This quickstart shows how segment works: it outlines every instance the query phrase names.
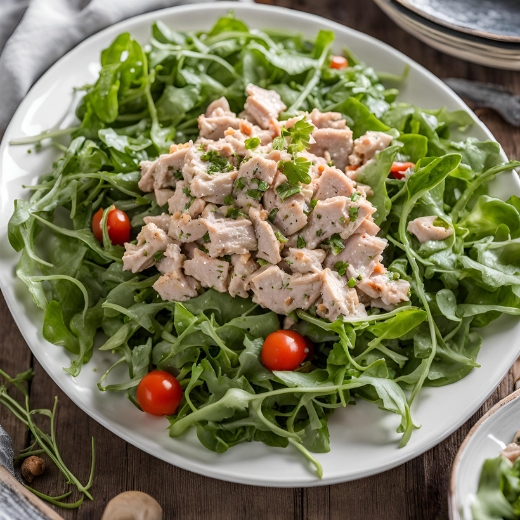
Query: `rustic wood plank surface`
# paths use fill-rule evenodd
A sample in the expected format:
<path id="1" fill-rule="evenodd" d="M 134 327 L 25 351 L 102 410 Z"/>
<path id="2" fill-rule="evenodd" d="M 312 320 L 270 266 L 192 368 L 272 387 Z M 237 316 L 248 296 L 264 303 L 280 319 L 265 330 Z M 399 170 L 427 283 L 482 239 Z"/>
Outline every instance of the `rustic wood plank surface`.
<path id="1" fill-rule="evenodd" d="M 4 301 L 0 297 L 0 366 L 12 374 L 33 366 L 36 374 L 30 390 L 34 407 L 50 407 L 54 394 L 59 396 L 58 436 L 63 456 L 78 476 L 86 480 L 90 461 L 88 446 L 91 436 L 96 437 L 96 479 L 92 490 L 96 501 L 87 503 L 78 511 L 59 510 L 65 519 L 99 519 L 108 500 L 124 490 L 139 490 L 149 493 L 162 504 L 166 518 L 199 519 L 323 519 L 362 520 L 441 519 L 447 518 L 447 488 L 451 465 L 460 444 L 471 427 L 487 410 L 513 390 L 514 382 L 511 372 L 479 411 L 460 429 L 439 445 L 411 462 L 379 475 L 350 483 L 307 489 L 266 489 L 227 483 L 204 477 L 173 467 L 129 445 L 92 420 L 66 397 L 43 371 L 31 354 L 9 313 Z M 319 14 L 376 37 L 398 49 L 426 67 L 439 77 L 453 76 L 499 83 L 512 90 L 520 93 L 520 77 L 518 73 L 496 70 L 467 63 L 435 51 L 400 29 L 368 0 L 261 0 L 269 3 Z M 516 142 L 520 142 L 520 130 L 508 126 L 492 113 L 484 111 L 478 114 L 491 130 L 511 159 L 520 157 Z M 0 409 L 0 422 L 13 438 L 16 451 L 27 442 L 25 429 L 4 409 Z M 58 494 L 66 488 L 56 470 L 51 469 L 36 484 L 43 492 Z"/>

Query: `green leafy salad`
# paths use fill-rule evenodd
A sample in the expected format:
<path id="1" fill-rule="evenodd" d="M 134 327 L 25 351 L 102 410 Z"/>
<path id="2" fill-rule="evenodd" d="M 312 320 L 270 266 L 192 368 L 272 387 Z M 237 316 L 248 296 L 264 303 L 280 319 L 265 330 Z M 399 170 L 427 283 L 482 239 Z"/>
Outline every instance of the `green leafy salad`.
<path id="1" fill-rule="evenodd" d="M 475 499 L 471 505 L 473 520 L 495 520 L 499 519 L 518 520 L 520 515 L 520 433 L 518 431 L 513 440 L 501 453 L 498 457 L 485 460 L 481 470 L 478 489 Z"/>
<path id="2" fill-rule="evenodd" d="M 75 378 L 97 349 L 114 353 L 114 365 L 99 381 L 100 392 L 124 392 L 137 406 L 136 389 L 144 376 L 157 368 L 173 374 L 182 388 L 182 400 L 175 414 L 169 416 L 169 435 L 177 438 L 193 427 L 204 447 L 220 453 L 241 442 L 260 441 L 270 446 L 296 448 L 322 473 L 314 454 L 330 451 L 327 419 L 333 411 L 363 399 L 400 417 L 401 446 L 406 445 L 415 426 L 409 409 L 422 387 L 454 384 L 478 366 L 477 357 L 482 342 L 479 330 L 504 314 L 520 315 L 520 198 L 513 194 L 506 202 L 488 195 L 488 184 L 499 174 L 520 166 L 520 162 L 503 163 L 499 143 L 450 139 L 450 127 L 467 127 L 473 121 L 466 111 L 424 110 L 396 99 L 398 77 L 379 75 L 344 49 L 344 66 L 331 66 L 334 33 L 321 30 L 313 41 L 297 33 L 251 29 L 231 14 L 218 20 L 210 31 L 181 32 L 156 22 L 149 45 L 143 47 L 128 33 L 119 35 L 102 54 L 98 81 L 80 88 L 84 95 L 75 111 L 80 125 L 12 143 L 57 146 L 64 154 L 35 185 L 26 187 L 33 194 L 26 200 L 16 200 L 8 231 L 11 246 L 22 254 L 16 272 L 44 314 L 43 333 L 45 339 L 68 350 L 73 362 L 64 370 Z M 147 218 L 165 213 L 154 194 L 140 191 L 140 163 L 168 153 L 171 145 L 198 139 L 197 119 L 213 101 L 225 96 L 234 113 L 243 110 L 248 84 L 276 91 L 287 108 L 279 118 L 285 120 L 313 110 L 339 112 L 356 139 L 370 131 L 390 134 L 393 144 L 375 155 L 356 179 L 366 187 L 368 200 L 377 210 L 378 236 L 389 240 L 382 259 L 389 276 L 410 284 L 409 300 L 389 309 L 368 307 L 365 315 L 347 322 L 340 317 L 334 322 L 319 317 L 314 306 L 290 313 L 292 328 L 313 343 L 313 356 L 293 371 L 266 369 L 260 357 L 265 338 L 281 328 L 284 317 L 247 299 L 210 288 L 184 302 L 164 301 L 152 287 L 161 274 L 154 267 L 138 274 L 123 270 L 124 247 L 112 244 L 108 231 L 109 209 L 114 207 L 128 214 L 134 239 Z M 446 239 L 420 241 L 406 230 L 410 220 L 434 215 L 435 225 L 449 231 Z M 282 167 L 290 180 L 282 199 L 298 193 L 311 163 L 289 157 Z M 126 381 L 113 382 L 109 372 L 121 363 L 129 368 Z M 102 208 L 100 242 L 92 231 L 92 218 Z M 205 154 L 217 172 L 227 171 L 217 153 Z M 394 163 L 413 164 L 407 174 L 390 175 Z M 326 243 L 333 254 L 344 245 L 333 236 Z M 339 261 L 334 269 L 343 276 L 349 266 Z M 249 196 L 262 196 L 262 183 Z M 260 144 L 254 139 L 246 143 L 252 149 Z M 358 280 L 351 278 L 347 287 L 353 288 Z M 70 133 L 70 145 L 62 144 Z"/>

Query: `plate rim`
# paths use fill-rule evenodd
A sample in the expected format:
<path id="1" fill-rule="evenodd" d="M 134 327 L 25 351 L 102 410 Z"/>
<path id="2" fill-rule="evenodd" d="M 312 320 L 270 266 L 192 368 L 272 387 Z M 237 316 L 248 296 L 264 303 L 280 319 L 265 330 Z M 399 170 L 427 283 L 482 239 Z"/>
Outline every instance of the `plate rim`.
<path id="1" fill-rule="evenodd" d="M 430 21 L 436 24 L 450 29 L 460 33 L 468 34 L 475 37 L 480 38 L 494 42 L 520 43 L 520 36 L 502 35 L 483 30 L 472 29 L 461 25 L 454 24 L 442 19 L 438 18 L 431 14 L 421 10 L 416 5 L 412 4 L 407 0 L 393 0 L 397 2 L 407 10 L 413 12 L 422 18 Z"/>
<path id="2" fill-rule="evenodd" d="M 490 140 L 496 140 L 490 131 L 452 90 L 437 77 L 423 66 L 389 45 L 369 35 L 316 15 L 275 6 L 233 2 L 212 2 L 171 7 L 139 15 L 113 25 L 89 37 L 67 53 L 48 69 L 32 87 L 16 111 L 15 115 L 24 108 L 29 95 L 44 80 L 53 74 L 54 70 L 71 52 L 90 44 L 97 38 L 103 37 L 106 32 L 137 22 L 150 22 L 173 12 L 182 11 L 199 11 L 210 8 L 214 9 L 257 10 L 274 13 L 285 12 L 297 18 L 313 22 L 324 22 L 333 29 L 353 34 L 358 38 L 368 40 L 417 69 L 448 96 L 464 107 Z M 441 442 L 471 417 L 489 397 L 494 392 L 494 387 L 478 403 L 439 436 L 429 442 L 395 458 L 376 470 L 361 471 L 355 476 L 340 476 L 328 478 L 291 482 L 279 480 L 274 482 L 252 478 L 245 481 L 242 476 L 222 475 L 217 471 L 208 472 L 207 467 L 197 461 L 190 460 L 192 466 L 188 467 L 183 463 L 167 461 L 173 465 L 189 471 L 222 480 L 239 483 L 267 487 L 310 487 L 335 484 L 379 474 L 400 465 L 421 455 Z M 65 391 L 62 385 L 63 378 L 57 380 L 46 368 L 46 363 L 41 361 L 39 354 L 25 341 L 44 369 L 62 391 L 83 411 L 103 426 L 124 440 L 155 457 L 159 458 L 160 454 L 140 445 L 127 434 L 127 429 L 113 424 L 107 416 L 94 409 L 86 408 L 78 404 L 76 398 Z M 10 292 L 3 291 L 7 305 L 24 339 L 25 334 L 18 317 L 12 311 L 17 298 Z M 14 121 L 13 115 L 0 145 L 0 157 L 8 146 L 8 136 Z M 500 381 L 510 369 L 509 365 L 501 375 Z M 0 278 L 0 289 L 4 288 L 1 276 Z M 2 173 L 2 166 L 0 162 L 0 176 Z M 502 157 L 507 158 L 502 150 Z"/>

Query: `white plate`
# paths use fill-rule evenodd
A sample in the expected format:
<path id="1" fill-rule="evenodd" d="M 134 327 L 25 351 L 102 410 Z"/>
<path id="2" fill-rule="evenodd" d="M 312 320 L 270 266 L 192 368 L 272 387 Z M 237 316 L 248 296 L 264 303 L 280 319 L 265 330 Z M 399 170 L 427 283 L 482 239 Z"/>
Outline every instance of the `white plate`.
<path id="1" fill-rule="evenodd" d="M 322 28 L 335 30 L 337 36 L 336 51 L 346 46 L 377 69 L 399 74 L 407 63 L 410 67 L 407 86 L 403 89 L 401 99 L 429 108 L 445 106 L 450 109 L 469 109 L 448 87 L 423 68 L 392 48 L 370 37 L 321 18 L 280 8 L 232 3 L 218 3 L 174 8 L 138 17 L 104 30 L 75 48 L 48 71 L 38 82 L 21 105 L 7 130 L 0 152 L 0 285 L 12 313 L 28 344 L 43 367 L 70 398 L 83 410 L 120 437 L 151 454 L 180 467 L 212 477 L 247 484 L 290 487 L 331 484 L 359 478 L 382 472 L 414 458 L 440 442 L 469 418 L 494 390 L 520 352 L 520 324 L 516 320 L 504 319 L 487 329 L 480 359 L 482 367 L 457 384 L 437 389 L 425 389 L 413 406 L 415 421 L 422 424 L 422 428 L 415 431 L 407 447 L 398 449 L 399 435 L 395 433 L 399 418 L 364 402 L 344 410 L 336 411 L 330 421 L 331 453 L 318 455 L 324 470 L 323 480 L 318 480 L 299 454 L 290 449 L 269 448 L 260 443 L 242 444 L 221 455 L 210 452 L 200 445 L 193 432 L 180 439 L 169 439 L 166 429 L 168 422 L 139 412 L 123 395 L 100 393 L 96 387 L 97 379 L 111 360 L 111 354 L 98 352 L 75 380 L 61 370 L 71 362 L 64 349 L 45 342 L 41 333 L 42 313 L 35 308 L 25 287 L 16 279 L 14 271 L 18 255 L 11 250 L 6 240 L 6 227 L 13 208 L 13 199 L 28 196 L 20 185 L 32 183 L 49 168 L 56 156 L 52 150 L 28 155 L 24 147 L 8 147 L 8 141 L 16 137 L 35 134 L 56 124 L 64 115 L 72 100 L 72 87 L 95 81 L 101 51 L 122 31 L 129 31 L 142 42 L 148 41 L 152 21 L 159 19 L 181 30 L 209 28 L 219 16 L 231 9 L 253 27 L 297 30 L 312 37 Z M 502 177 L 501 195 L 505 197 L 520 189 L 516 178 L 509 174 Z M 480 139 L 493 139 L 490 133 L 477 118 L 471 134 Z"/>
<path id="2" fill-rule="evenodd" d="M 450 486 L 450 520 L 472 520 L 471 505 L 474 501 L 483 464 L 486 459 L 498 457 L 500 453 L 513 439 L 516 433 L 520 428 L 520 390 L 517 390 L 498 403 L 481 418 L 468 434 L 460 448 L 453 465 Z"/>

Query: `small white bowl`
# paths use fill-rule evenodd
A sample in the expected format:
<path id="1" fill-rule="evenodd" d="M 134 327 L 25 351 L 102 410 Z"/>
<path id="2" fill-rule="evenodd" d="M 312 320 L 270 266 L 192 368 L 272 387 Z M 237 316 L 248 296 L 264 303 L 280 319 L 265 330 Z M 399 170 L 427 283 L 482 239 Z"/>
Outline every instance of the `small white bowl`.
<path id="1" fill-rule="evenodd" d="M 453 463 L 449 491 L 449 511 L 451 520 L 472 520 L 471 505 L 475 498 L 481 471 L 484 461 L 489 458 L 496 458 L 505 446 L 511 442 L 520 428 L 520 389 L 515 391 L 503 399 L 492 408 L 475 424 L 466 437 L 461 446 Z"/>

